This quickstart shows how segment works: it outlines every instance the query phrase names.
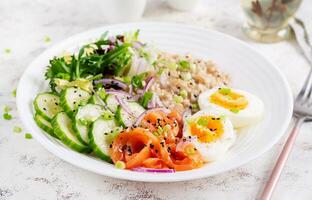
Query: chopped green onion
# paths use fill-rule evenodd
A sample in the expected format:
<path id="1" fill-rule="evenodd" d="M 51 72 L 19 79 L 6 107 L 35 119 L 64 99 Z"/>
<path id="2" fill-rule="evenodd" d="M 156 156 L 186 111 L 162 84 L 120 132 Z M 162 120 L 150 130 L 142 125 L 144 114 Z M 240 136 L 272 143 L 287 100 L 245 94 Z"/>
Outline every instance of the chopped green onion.
<path id="1" fill-rule="evenodd" d="M 44 41 L 47 43 L 51 42 L 51 38 L 49 36 L 45 36 Z"/>
<path id="2" fill-rule="evenodd" d="M 192 110 L 196 110 L 199 109 L 199 105 L 195 103 L 193 104 L 191 104 L 191 108 Z"/>
<path id="3" fill-rule="evenodd" d="M 153 97 L 153 93 L 151 92 L 145 92 L 143 96 L 142 96 L 140 100 L 140 104 L 146 109 L 148 107 L 148 103 L 150 102 Z"/>
<path id="4" fill-rule="evenodd" d="M 195 153 L 195 149 L 192 147 L 190 146 L 185 148 L 185 153 L 189 155 L 194 155 Z"/>
<path id="5" fill-rule="evenodd" d="M 171 130 L 171 126 L 168 124 L 166 124 L 163 128 L 163 129 L 165 132 L 169 132 Z"/>
<path id="6" fill-rule="evenodd" d="M 131 77 L 129 76 L 125 76 L 123 79 L 123 81 L 127 84 L 131 84 Z"/>
<path id="7" fill-rule="evenodd" d="M 229 88 L 220 88 L 219 91 L 219 93 L 223 95 L 227 95 L 231 93 L 231 89 Z"/>
<path id="8" fill-rule="evenodd" d="M 208 120 L 208 119 L 202 117 L 198 119 L 197 124 L 201 126 L 208 126 L 209 121 Z"/>
<path id="9" fill-rule="evenodd" d="M 13 130 L 15 133 L 19 133 L 22 132 L 22 128 L 17 126 L 14 126 Z"/>
<path id="10" fill-rule="evenodd" d="M 97 92 L 97 93 L 102 100 L 104 100 L 106 97 L 106 92 L 104 88 L 100 88 Z"/>
<path id="11" fill-rule="evenodd" d="M 16 97 L 16 90 L 15 88 L 12 92 L 12 96 L 15 97 Z"/>
<path id="12" fill-rule="evenodd" d="M 157 73 L 158 77 L 159 76 L 165 71 L 164 68 L 159 68 L 158 72 Z"/>
<path id="13" fill-rule="evenodd" d="M 12 108 L 6 105 L 4 105 L 3 108 L 3 112 L 6 113 L 10 112 L 12 109 Z"/>
<path id="14" fill-rule="evenodd" d="M 170 70 L 174 70 L 175 71 L 178 67 L 178 65 L 174 62 L 169 62 L 167 65 L 167 66 Z"/>
<path id="15" fill-rule="evenodd" d="M 11 53 L 11 49 L 9 48 L 5 48 L 4 51 L 4 53 L 9 54 Z"/>
<path id="16" fill-rule="evenodd" d="M 4 113 L 3 115 L 3 119 L 7 120 L 11 120 L 12 119 L 12 115 L 11 115 L 8 113 Z"/>
<path id="17" fill-rule="evenodd" d="M 158 132 L 156 131 L 155 130 L 152 134 L 156 136 L 159 136 Z"/>
<path id="18" fill-rule="evenodd" d="M 87 120 L 83 119 L 79 119 L 78 122 L 83 125 L 87 126 L 90 122 Z"/>
<path id="19" fill-rule="evenodd" d="M 164 131 L 162 127 L 158 126 L 157 132 L 159 135 L 163 133 Z"/>
<path id="20" fill-rule="evenodd" d="M 143 74 L 136 75 L 132 77 L 131 83 L 134 88 L 143 88 L 144 86 L 144 81 L 145 83 L 144 79 L 146 75 L 145 73 L 141 73 Z"/>
<path id="21" fill-rule="evenodd" d="M 192 79 L 192 77 L 191 73 L 187 72 L 181 72 L 181 77 L 184 81 L 188 81 Z"/>
<path id="22" fill-rule="evenodd" d="M 176 104 L 180 104 L 183 100 L 183 97 L 181 96 L 174 95 L 173 99 Z"/>
<path id="23" fill-rule="evenodd" d="M 102 117 L 104 120 L 108 120 L 113 119 L 113 114 L 109 112 L 105 112 L 102 116 Z"/>
<path id="24" fill-rule="evenodd" d="M 26 133 L 25 136 L 26 139 L 32 139 L 32 135 L 30 133 Z"/>
<path id="25" fill-rule="evenodd" d="M 115 164 L 115 167 L 118 169 L 125 169 L 126 165 L 125 162 L 121 161 L 117 161 Z"/>
<path id="26" fill-rule="evenodd" d="M 237 109 L 230 109 L 230 111 L 234 113 L 237 113 L 241 110 Z"/>
<path id="27" fill-rule="evenodd" d="M 179 93 L 180 95 L 181 96 L 184 98 L 187 98 L 188 92 L 187 91 L 183 89 L 182 91 L 181 89 Z"/>
<path id="28" fill-rule="evenodd" d="M 179 62 L 179 69 L 182 71 L 186 71 L 190 70 L 190 63 L 188 61 L 184 60 L 183 60 Z"/>
<path id="29" fill-rule="evenodd" d="M 89 78 L 86 79 L 90 81 L 93 80 L 97 80 L 103 77 L 103 75 L 102 74 L 98 74 L 94 76 L 90 76 Z"/>

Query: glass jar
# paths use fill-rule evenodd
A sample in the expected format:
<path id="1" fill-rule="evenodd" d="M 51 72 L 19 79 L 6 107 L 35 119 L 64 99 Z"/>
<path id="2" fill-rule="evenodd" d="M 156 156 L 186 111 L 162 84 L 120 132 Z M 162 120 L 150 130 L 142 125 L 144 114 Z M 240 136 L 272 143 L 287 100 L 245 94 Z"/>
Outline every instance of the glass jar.
<path id="1" fill-rule="evenodd" d="M 244 23 L 243 28 L 244 33 L 250 38 L 257 41 L 262 42 L 275 42 L 290 38 L 291 32 L 290 28 L 288 25 L 289 20 L 294 14 L 297 10 L 302 0 L 241 0 L 241 5 L 246 18 L 246 22 Z"/>

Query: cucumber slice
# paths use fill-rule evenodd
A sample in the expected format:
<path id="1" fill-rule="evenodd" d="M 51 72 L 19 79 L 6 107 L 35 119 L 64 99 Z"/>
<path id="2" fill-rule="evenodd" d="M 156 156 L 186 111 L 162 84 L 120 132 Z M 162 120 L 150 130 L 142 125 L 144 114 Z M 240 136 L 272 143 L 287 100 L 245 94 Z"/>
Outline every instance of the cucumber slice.
<path id="1" fill-rule="evenodd" d="M 90 98 L 89 103 L 90 103 L 99 105 L 104 106 L 105 104 L 103 100 L 97 95 L 94 95 Z"/>
<path id="2" fill-rule="evenodd" d="M 83 145 L 76 137 L 74 132 L 72 129 L 72 121 L 68 115 L 64 112 L 59 112 L 52 121 L 52 125 L 54 132 L 63 143 L 70 148 L 74 150 L 79 152 L 83 152 L 88 153 L 92 151 L 92 149 L 87 146 Z"/>
<path id="3" fill-rule="evenodd" d="M 62 111 L 62 109 L 60 105 L 60 99 L 57 95 L 49 93 L 42 93 L 37 95 L 34 101 L 34 107 L 37 113 L 41 115 L 43 118 L 49 121 L 51 121 L 53 118 L 58 112 Z"/>
<path id="4" fill-rule="evenodd" d="M 109 147 L 112 143 L 115 136 L 121 131 L 121 127 L 117 127 L 115 122 L 113 119 L 109 120 L 105 119 L 101 117 L 95 121 L 94 122 L 91 127 L 90 132 L 89 131 L 90 144 L 95 154 L 100 158 L 108 162 L 112 162 L 112 161 L 109 155 Z"/>
<path id="5" fill-rule="evenodd" d="M 125 102 L 125 105 L 130 113 L 126 112 L 119 104 L 117 107 L 117 109 L 115 114 L 115 118 L 118 124 L 119 125 L 124 127 L 124 128 L 132 126 L 135 122 L 136 120 L 145 110 L 141 105 L 135 102 Z"/>
<path id="6" fill-rule="evenodd" d="M 107 96 L 105 100 L 105 102 L 108 108 L 114 113 L 116 112 L 117 108 L 117 107 L 119 104 L 115 96 L 115 95 L 110 94 L 108 95 Z"/>
<path id="7" fill-rule="evenodd" d="M 76 87 L 71 87 L 62 91 L 60 98 L 61 105 L 66 113 L 70 116 L 73 117 L 78 107 L 78 106 L 86 104 L 91 96 L 89 93 L 83 90 Z"/>
<path id="8" fill-rule="evenodd" d="M 38 126 L 43 130 L 52 136 L 56 138 L 58 138 L 54 133 L 51 123 L 45 119 L 45 118 L 40 115 L 41 114 L 36 113 L 34 119 Z"/>
<path id="9" fill-rule="evenodd" d="M 74 120 L 75 120 L 73 128 L 77 134 L 77 139 L 78 137 L 79 141 L 86 145 L 90 144 L 89 143 L 89 138 L 88 136 L 89 128 L 88 128 L 91 123 L 101 116 L 104 115 L 107 117 L 109 117 L 113 118 L 113 114 L 109 111 L 105 110 L 106 109 L 102 106 L 94 104 L 86 104 L 86 105 L 79 107 L 79 108 L 76 115 Z"/>

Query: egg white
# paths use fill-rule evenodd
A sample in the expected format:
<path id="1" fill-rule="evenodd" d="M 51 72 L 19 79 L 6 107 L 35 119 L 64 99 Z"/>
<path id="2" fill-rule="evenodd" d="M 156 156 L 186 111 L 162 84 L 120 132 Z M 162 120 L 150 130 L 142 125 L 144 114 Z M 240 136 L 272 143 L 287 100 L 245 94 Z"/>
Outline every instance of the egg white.
<path id="1" fill-rule="evenodd" d="M 222 112 L 219 112 L 221 111 L 217 109 L 215 110 L 202 110 L 198 112 L 186 119 L 185 120 L 185 125 L 183 133 L 184 138 L 185 137 L 192 136 L 188 123 L 188 122 L 197 118 L 201 116 L 210 116 L 218 118 L 218 117 L 222 117 L 221 122 L 223 126 L 224 131 L 222 135 L 216 140 L 212 142 L 206 143 L 199 142 L 199 141 L 195 136 L 195 140 L 191 142 L 193 142 L 195 146 L 200 152 L 206 162 L 210 162 L 215 161 L 219 159 L 224 156 L 224 155 L 228 150 L 234 143 L 236 140 L 236 134 L 233 127 L 231 122 L 228 117 L 224 117 Z"/>
<path id="2" fill-rule="evenodd" d="M 255 124 L 256 123 L 260 121 L 263 117 L 264 113 L 264 105 L 262 101 L 256 96 L 248 92 L 242 90 L 234 89 L 231 88 L 231 90 L 237 93 L 242 95 L 247 99 L 248 103 L 247 107 L 246 108 L 241 110 L 237 113 L 235 113 L 226 108 L 210 102 L 210 96 L 218 90 L 218 88 L 214 88 L 214 89 L 209 90 L 200 94 L 198 98 L 198 103 L 201 110 L 205 109 L 212 110 L 218 110 L 225 115 L 229 117 L 235 129 L 236 128 L 240 128 Z"/>

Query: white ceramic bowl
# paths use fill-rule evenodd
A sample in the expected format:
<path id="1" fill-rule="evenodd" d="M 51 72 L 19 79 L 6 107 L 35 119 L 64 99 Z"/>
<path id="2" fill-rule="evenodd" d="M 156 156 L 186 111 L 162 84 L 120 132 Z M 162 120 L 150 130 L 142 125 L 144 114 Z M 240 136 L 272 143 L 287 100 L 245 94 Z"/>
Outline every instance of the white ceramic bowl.
<path id="1" fill-rule="evenodd" d="M 138 23 L 114 25 L 103 27 L 74 36 L 49 49 L 44 52 L 30 64 L 20 80 L 17 92 L 17 104 L 20 117 L 26 127 L 33 135 L 35 139 L 51 152 L 62 159 L 79 167 L 104 175 L 123 179 L 152 182 L 169 182 L 196 179 L 213 175 L 230 170 L 246 163 L 259 156 L 272 147 L 281 137 L 284 133 L 290 121 L 292 112 L 293 101 L 291 92 L 287 83 L 284 77 L 278 69 L 254 50 L 244 43 L 227 35 L 213 31 L 189 26 L 169 23 L 153 23 Z M 60 54 L 65 50 L 75 51 L 79 47 L 85 43 L 100 36 L 104 31 L 109 30 L 111 34 L 123 33 L 124 31 L 140 29 L 142 41 L 153 42 L 158 48 L 166 51 L 180 53 L 191 53 L 195 56 L 203 58 L 210 58 L 214 60 L 221 69 L 229 74 L 233 81 L 233 86 L 253 93 L 262 99 L 265 105 L 265 116 L 263 121 L 257 125 L 241 131 L 235 144 L 227 154 L 223 160 L 207 164 L 202 168 L 190 171 L 178 172 L 171 174 L 149 174 L 117 169 L 112 165 L 92 157 L 70 150 L 57 140 L 49 136 L 40 130 L 36 125 L 33 119 L 33 110 L 32 101 L 39 92 L 48 91 L 47 82 L 44 78 L 44 73 L 48 64 L 49 59 Z"/>

